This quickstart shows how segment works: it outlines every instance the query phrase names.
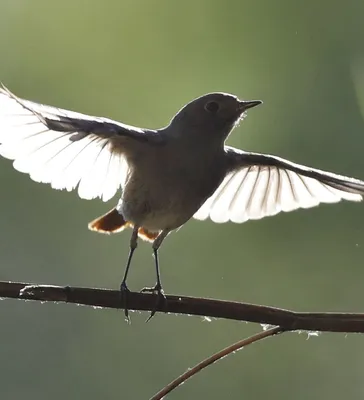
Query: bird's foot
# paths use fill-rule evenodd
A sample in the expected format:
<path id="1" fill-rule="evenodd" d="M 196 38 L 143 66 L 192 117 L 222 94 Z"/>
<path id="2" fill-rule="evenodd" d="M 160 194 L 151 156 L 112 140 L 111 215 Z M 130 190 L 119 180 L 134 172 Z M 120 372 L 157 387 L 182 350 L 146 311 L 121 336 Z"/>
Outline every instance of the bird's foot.
<path id="1" fill-rule="evenodd" d="M 124 304 L 124 313 L 126 322 L 130 324 L 131 322 L 130 315 L 129 317 L 128 302 L 128 298 L 130 291 L 128 287 L 127 286 L 125 281 L 123 281 L 120 286 L 120 303 L 123 304 Z"/>
<path id="2" fill-rule="evenodd" d="M 155 286 L 150 288 L 146 287 L 141 290 L 141 293 L 147 293 L 156 294 L 157 296 L 157 300 L 154 308 L 151 312 L 150 316 L 147 318 L 146 322 L 149 322 L 151 319 L 155 314 L 158 308 L 159 308 L 163 305 L 166 300 L 166 297 L 163 290 L 161 285 L 157 283 Z"/>

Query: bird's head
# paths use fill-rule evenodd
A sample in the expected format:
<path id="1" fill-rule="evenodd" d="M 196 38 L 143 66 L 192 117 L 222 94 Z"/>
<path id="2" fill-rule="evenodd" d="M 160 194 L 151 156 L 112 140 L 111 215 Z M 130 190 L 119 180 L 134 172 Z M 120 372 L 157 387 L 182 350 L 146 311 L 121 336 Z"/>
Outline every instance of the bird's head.
<path id="1" fill-rule="evenodd" d="M 248 101 L 239 100 L 236 96 L 230 94 L 217 92 L 204 95 L 192 101 L 186 105 L 174 116 L 169 127 L 171 131 L 178 132 L 178 135 L 189 136 L 196 138 L 197 136 L 210 141 L 212 137 L 223 142 L 237 123 L 245 116 L 248 109 L 256 106 L 262 103 L 260 100 Z"/>

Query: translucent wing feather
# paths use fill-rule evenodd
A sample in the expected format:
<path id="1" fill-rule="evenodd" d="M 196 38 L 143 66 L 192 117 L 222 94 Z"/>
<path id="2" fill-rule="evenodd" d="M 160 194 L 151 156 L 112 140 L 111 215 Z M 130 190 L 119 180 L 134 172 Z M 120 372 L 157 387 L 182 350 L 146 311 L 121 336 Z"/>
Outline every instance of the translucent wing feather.
<path id="1" fill-rule="evenodd" d="M 276 214 L 282 211 L 286 212 L 301 208 L 308 208 L 316 206 L 320 203 L 335 203 L 341 200 L 361 201 L 364 194 L 364 182 L 356 179 L 302 166 L 274 156 L 253 153 L 249 153 L 226 147 L 226 153 L 229 160 L 229 167 L 226 177 L 215 192 L 203 205 L 194 216 L 197 220 L 204 220 L 210 217 L 212 221 L 219 223 L 230 221 L 240 223 L 244 222 L 250 219 L 258 219 Z"/>
<path id="2" fill-rule="evenodd" d="M 99 197 L 106 201 L 113 197 L 118 189 L 123 186 L 128 172 L 128 167 L 125 156 L 125 150 L 131 141 L 142 142 L 147 138 L 145 131 L 104 118 L 95 117 L 44 105 L 20 99 L 5 89 L 0 89 L 0 155 L 14 161 L 14 168 L 29 175 L 34 181 L 51 184 L 52 188 L 72 190 L 78 187 L 78 193 L 81 198 L 88 199 Z"/>

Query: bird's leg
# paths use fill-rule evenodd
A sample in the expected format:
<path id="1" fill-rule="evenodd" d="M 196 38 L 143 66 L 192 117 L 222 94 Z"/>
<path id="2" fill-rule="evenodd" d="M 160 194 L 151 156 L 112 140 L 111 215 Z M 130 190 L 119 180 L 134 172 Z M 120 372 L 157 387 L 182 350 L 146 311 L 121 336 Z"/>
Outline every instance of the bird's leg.
<path id="1" fill-rule="evenodd" d="M 158 253 L 159 248 L 163 241 L 170 231 L 168 230 L 163 230 L 154 241 L 152 245 L 153 250 L 153 254 L 155 259 L 156 277 L 157 281 L 155 286 L 151 288 L 143 288 L 140 292 L 147 292 L 157 294 L 158 298 L 155 306 L 146 322 L 147 322 L 154 316 L 156 312 L 158 307 L 166 300 L 162 286 L 161 282 L 160 273 Z"/>
<path id="2" fill-rule="evenodd" d="M 142 292 L 148 292 L 152 293 L 161 294 L 163 295 L 163 291 L 161 283 L 160 272 L 159 264 L 158 251 L 163 241 L 170 231 L 168 230 L 163 230 L 157 237 L 154 241 L 152 245 L 153 250 L 153 254 L 155 258 L 156 277 L 157 279 L 156 285 L 153 287 L 147 287 L 142 289 Z"/>
<path id="3" fill-rule="evenodd" d="M 127 303 L 128 294 L 130 291 L 127 286 L 126 282 L 130 267 L 132 258 L 135 250 L 137 247 L 138 230 L 139 228 L 138 226 L 134 226 L 130 241 L 130 248 L 127 263 L 125 270 L 123 279 L 120 286 L 121 300 L 125 300 L 125 306 L 124 311 L 126 319 L 130 324 L 130 319 L 128 310 Z"/>

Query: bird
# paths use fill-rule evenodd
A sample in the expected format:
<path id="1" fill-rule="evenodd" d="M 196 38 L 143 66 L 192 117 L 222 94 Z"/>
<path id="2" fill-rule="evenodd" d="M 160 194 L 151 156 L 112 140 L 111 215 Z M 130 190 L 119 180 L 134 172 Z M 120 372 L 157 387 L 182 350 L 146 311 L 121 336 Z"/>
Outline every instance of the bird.
<path id="1" fill-rule="evenodd" d="M 160 275 L 158 251 L 165 238 L 192 218 L 199 220 L 210 219 L 217 223 L 231 222 L 240 223 L 302 208 L 310 208 L 322 203 L 335 203 L 341 200 L 361 201 L 364 194 L 364 181 L 301 165 L 273 155 L 246 151 L 226 145 L 226 141 L 233 130 L 246 116 L 248 110 L 263 103 L 259 100 L 240 100 L 237 96 L 222 92 L 208 93 L 189 102 L 175 114 L 168 125 L 160 129 L 144 129 L 118 122 L 108 118 L 91 116 L 19 98 L 2 85 L 0 89 L 0 155 L 11 160 L 15 169 L 28 174 L 33 181 L 51 184 L 51 188 L 70 191 L 76 189 L 80 198 L 89 199 L 99 198 L 106 202 L 119 192 L 119 201 L 110 211 L 89 223 L 89 229 L 96 232 L 108 234 L 120 232 L 127 228 L 132 229 L 128 255 L 124 274 L 120 287 L 121 293 L 128 294 L 127 279 L 133 255 L 139 238 L 151 243 L 155 260 L 156 286 L 142 290 L 165 298 Z"/>

